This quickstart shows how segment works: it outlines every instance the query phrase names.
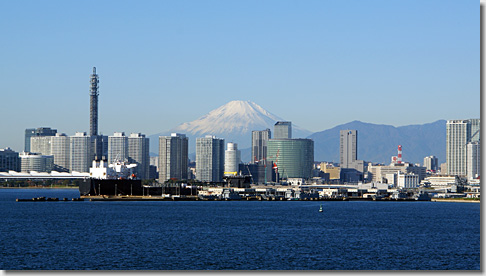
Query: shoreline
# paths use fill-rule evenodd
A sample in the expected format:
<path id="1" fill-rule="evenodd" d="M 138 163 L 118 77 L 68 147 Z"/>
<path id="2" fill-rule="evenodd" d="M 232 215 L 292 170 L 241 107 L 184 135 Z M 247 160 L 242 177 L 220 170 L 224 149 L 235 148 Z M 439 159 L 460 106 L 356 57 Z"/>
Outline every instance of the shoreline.
<path id="1" fill-rule="evenodd" d="M 74 187 L 61 186 L 57 187 L 0 187 L 0 189 L 79 189 L 79 187 Z"/>
<path id="2" fill-rule="evenodd" d="M 480 203 L 480 200 L 476 200 L 462 199 L 434 199 L 434 198 L 430 200 L 433 202 L 451 202 L 468 203 Z"/>

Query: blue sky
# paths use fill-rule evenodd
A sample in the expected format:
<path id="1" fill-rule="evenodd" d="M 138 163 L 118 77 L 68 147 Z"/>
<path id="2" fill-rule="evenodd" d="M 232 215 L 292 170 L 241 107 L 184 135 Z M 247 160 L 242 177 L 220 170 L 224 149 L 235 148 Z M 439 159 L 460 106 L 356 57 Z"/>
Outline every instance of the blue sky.
<path id="1" fill-rule="evenodd" d="M 191 121 L 232 100 L 251 100 L 273 113 L 311 131 L 321 131 L 353 120 L 397 126 L 432 122 L 441 119 L 479 118 L 480 114 L 480 11 L 478 1 L 389 1 L 310 1 L 270 1 L 4 1 L 0 2 L 1 57 L 0 74 L 2 105 L 0 112 L 2 119 L 0 146 L 23 151 L 23 133 L 26 128 L 49 126 L 70 135 L 77 131 L 89 131 L 89 75 L 95 65 L 100 76 L 100 131 L 109 135 L 115 131 L 140 132 L 148 135 L 168 130 L 184 122 Z"/>

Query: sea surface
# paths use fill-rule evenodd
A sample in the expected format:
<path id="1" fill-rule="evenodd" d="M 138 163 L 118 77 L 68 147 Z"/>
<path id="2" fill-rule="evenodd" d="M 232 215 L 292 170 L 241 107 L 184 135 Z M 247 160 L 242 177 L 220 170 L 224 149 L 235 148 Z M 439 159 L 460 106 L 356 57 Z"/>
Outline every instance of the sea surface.
<path id="1" fill-rule="evenodd" d="M 302 201 L 187 201 L 165 202 L 15 202 L 16 198 L 48 197 L 77 198 L 80 193 L 74 189 L 0 189 L 0 236 L 0 270 L 480 270 L 480 203 L 414 202 L 378 202 L 358 201 L 336 202 Z M 317 212 L 321 203 L 325 212 Z"/>

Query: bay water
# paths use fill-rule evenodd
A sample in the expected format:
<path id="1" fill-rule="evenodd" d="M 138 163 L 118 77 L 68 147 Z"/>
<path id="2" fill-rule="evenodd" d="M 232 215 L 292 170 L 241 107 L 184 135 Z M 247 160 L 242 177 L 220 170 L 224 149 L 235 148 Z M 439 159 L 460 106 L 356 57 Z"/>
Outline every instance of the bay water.
<path id="1" fill-rule="evenodd" d="M 419 202 L 321 201 L 185 201 L 135 202 L 62 202 L 15 202 L 16 198 L 50 197 L 65 198 L 78 198 L 80 193 L 75 189 L 0 189 L 1 230 L 0 235 L 0 269 L 5 270 L 480 270 L 480 203 Z M 320 204 L 325 212 L 318 212 Z"/>

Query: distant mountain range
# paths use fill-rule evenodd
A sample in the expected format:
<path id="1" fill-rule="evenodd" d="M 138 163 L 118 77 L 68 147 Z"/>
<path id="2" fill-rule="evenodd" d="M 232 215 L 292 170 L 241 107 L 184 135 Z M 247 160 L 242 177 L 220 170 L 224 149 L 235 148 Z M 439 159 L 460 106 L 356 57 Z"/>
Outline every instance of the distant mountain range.
<path id="1" fill-rule="evenodd" d="M 423 163 L 424 156 L 434 155 L 439 158 L 439 163 L 445 162 L 446 120 L 440 120 L 435 122 L 421 125 L 411 125 L 398 127 L 360 122 L 356 121 L 340 125 L 324 131 L 314 133 L 292 124 L 293 138 L 310 138 L 314 140 L 316 161 L 330 161 L 339 162 L 339 130 L 352 129 L 358 130 L 358 159 L 388 164 L 393 156 L 397 155 L 397 146 L 402 144 L 403 152 L 403 162 Z M 150 147 L 152 155 L 158 155 L 158 137 L 169 135 L 174 132 L 185 134 L 189 137 L 189 147 L 190 159 L 194 161 L 196 138 L 211 135 L 225 139 L 225 142 L 233 142 L 238 143 L 238 147 L 242 152 L 242 161 L 249 162 L 251 153 L 251 131 L 256 130 L 262 130 L 269 128 L 272 132 L 276 121 L 286 121 L 278 116 L 270 113 L 257 104 L 250 101 L 232 101 L 191 122 L 184 123 L 167 131 L 150 135 Z"/>
<path id="2" fill-rule="evenodd" d="M 315 149 L 315 161 L 321 160 L 339 162 L 339 148 L 340 130 L 358 130 L 358 159 L 362 160 L 389 164 L 392 156 L 397 156 L 397 146 L 402 144 L 402 160 L 406 162 L 419 163 L 423 164 L 423 158 L 427 156 L 434 155 L 438 158 L 439 163 L 444 163 L 446 156 L 446 120 L 439 120 L 435 122 L 419 125 L 411 125 L 396 127 L 389 125 L 383 125 L 367 123 L 355 121 L 337 126 L 333 128 L 312 134 L 308 138 L 314 139 Z"/>

